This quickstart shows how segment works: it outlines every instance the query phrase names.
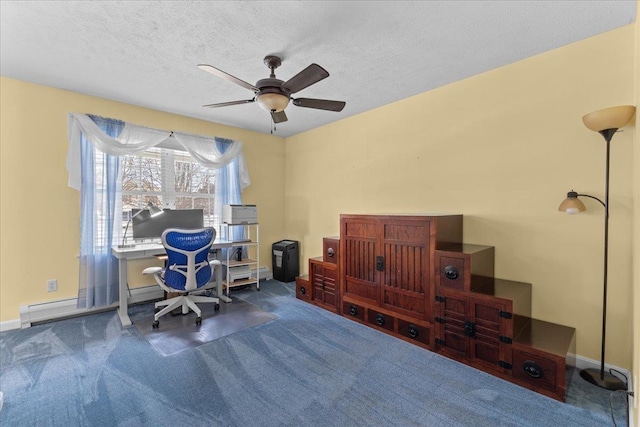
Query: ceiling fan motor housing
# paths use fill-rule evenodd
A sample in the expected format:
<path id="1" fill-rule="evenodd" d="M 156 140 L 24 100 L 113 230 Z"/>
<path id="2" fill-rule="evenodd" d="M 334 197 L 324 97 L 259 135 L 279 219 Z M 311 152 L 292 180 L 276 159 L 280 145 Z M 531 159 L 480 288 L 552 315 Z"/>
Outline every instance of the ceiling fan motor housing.
<path id="1" fill-rule="evenodd" d="M 258 81 L 255 86 L 259 89 L 259 91 L 256 96 L 256 100 L 261 107 L 267 111 L 281 112 L 286 108 L 290 100 L 290 92 L 287 90 L 282 88 L 283 81 L 275 78 L 266 78 Z"/>

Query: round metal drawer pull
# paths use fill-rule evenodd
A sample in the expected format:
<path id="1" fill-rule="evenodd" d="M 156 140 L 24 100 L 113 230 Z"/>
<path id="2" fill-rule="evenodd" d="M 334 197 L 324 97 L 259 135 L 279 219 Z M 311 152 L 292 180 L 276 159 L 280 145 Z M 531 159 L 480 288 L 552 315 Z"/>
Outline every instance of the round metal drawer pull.
<path id="1" fill-rule="evenodd" d="M 523 363 L 523 369 L 526 374 L 531 377 L 537 379 L 542 378 L 544 375 L 544 371 L 542 367 L 537 363 L 531 360 L 528 360 Z"/>
<path id="2" fill-rule="evenodd" d="M 408 335 L 412 338 L 417 338 L 419 334 L 419 332 L 418 328 L 414 325 L 408 325 Z"/>
<path id="3" fill-rule="evenodd" d="M 383 326 L 385 323 L 385 319 L 383 315 L 381 314 L 377 314 L 375 319 L 375 323 L 380 326 Z"/>
<path id="4" fill-rule="evenodd" d="M 333 257 L 334 255 L 334 250 L 333 248 L 329 248 L 328 247 L 327 252 L 328 257 Z"/>
<path id="5" fill-rule="evenodd" d="M 356 306 L 352 305 L 351 305 L 349 309 L 349 312 L 352 316 L 356 316 L 358 314 L 358 310 Z"/>
<path id="6" fill-rule="evenodd" d="M 453 280 L 457 279 L 459 275 L 459 272 L 457 268 L 453 266 L 446 266 L 444 270 L 445 275 L 448 279 Z"/>
<path id="7" fill-rule="evenodd" d="M 303 295 L 307 294 L 306 293 L 306 288 L 304 287 L 300 287 L 300 293 Z"/>

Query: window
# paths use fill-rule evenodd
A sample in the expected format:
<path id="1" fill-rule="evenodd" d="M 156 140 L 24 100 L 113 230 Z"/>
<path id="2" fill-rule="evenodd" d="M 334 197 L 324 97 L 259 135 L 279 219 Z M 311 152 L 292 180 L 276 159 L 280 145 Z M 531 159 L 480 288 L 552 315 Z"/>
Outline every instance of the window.
<path id="1" fill-rule="evenodd" d="M 216 170 L 204 167 L 193 160 L 187 152 L 172 149 L 156 147 L 134 155 L 123 156 L 122 200 L 123 220 L 123 231 L 131 215 L 131 209 L 138 209 L 144 207 L 149 201 L 160 208 L 181 209 L 203 209 L 205 226 L 214 226 L 219 222 L 214 212 L 214 203 Z M 129 239 L 132 232 L 130 228 L 127 232 Z"/>
<path id="2" fill-rule="evenodd" d="M 118 263 L 112 252 L 113 245 L 118 244 L 127 225 L 132 208 L 140 208 L 149 202 L 168 208 L 202 208 L 206 217 L 205 224 L 215 226 L 223 204 L 242 204 L 241 192 L 250 182 L 240 142 L 216 137 L 210 137 L 146 128 L 118 120 L 69 112 L 68 120 L 70 144 L 67 159 L 70 187 L 80 191 L 80 276 L 78 306 L 88 308 L 108 305 L 117 300 L 119 294 Z M 185 152 L 192 152 L 198 163 L 194 163 Z M 140 152 L 141 147 L 148 147 L 147 151 Z"/>

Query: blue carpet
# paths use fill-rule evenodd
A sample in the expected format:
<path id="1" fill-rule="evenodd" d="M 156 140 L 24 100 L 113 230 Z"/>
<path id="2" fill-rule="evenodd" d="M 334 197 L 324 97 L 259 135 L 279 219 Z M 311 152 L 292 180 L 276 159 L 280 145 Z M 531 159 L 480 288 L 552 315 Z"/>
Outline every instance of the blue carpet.
<path id="1" fill-rule="evenodd" d="M 161 356 L 135 327 L 123 329 L 114 311 L 55 322 L 26 329 L 0 333 L 0 388 L 4 393 L 4 407 L 0 414 L 0 425 L 20 426 L 391 426 L 610 426 L 608 394 L 593 395 L 588 387 L 580 392 L 579 376 L 575 375 L 566 405 L 295 299 L 293 285 L 267 280 L 258 292 L 252 289 L 235 292 L 234 296 L 276 315 L 277 319 L 220 338 L 169 356 Z M 153 305 L 131 306 L 132 319 L 153 315 Z M 619 425 L 627 425 L 623 399 L 615 417 Z"/>

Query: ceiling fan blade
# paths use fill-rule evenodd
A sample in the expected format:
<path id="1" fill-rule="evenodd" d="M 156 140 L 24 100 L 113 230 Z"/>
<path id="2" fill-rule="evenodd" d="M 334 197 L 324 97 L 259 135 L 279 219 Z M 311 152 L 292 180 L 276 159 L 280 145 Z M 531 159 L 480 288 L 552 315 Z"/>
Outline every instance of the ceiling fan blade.
<path id="1" fill-rule="evenodd" d="M 253 91 L 257 93 L 259 89 L 252 85 L 236 77 L 229 74 L 210 65 L 204 64 L 199 64 L 198 67 L 199 68 L 214 75 Z"/>
<path id="2" fill-rule="evenodd" d="M 250 99 L 248 100 L 244 100 L 225 102 L 222 103 L 208 104 L 202 106 L 204 107 L 214 108 L 221 107 L 250 103 L 254 102 L 254 99 Z"/>
<path id="3" fill-rule="evenodd" d="M 331 111 L 340 112 L 345 107 L 346 103 L 342 101 L 338 101 L 318 99 L 304 98 L 298 98 L 293 100 L 293 104 L 300 107 L 319 109 Z"/>
<path id="4" fill-rule="evenodd" d="M 287 90 L 291 93 L 295 93 L 311 85 L 316 83 L 329 76 L 329 73 L 322 67 L 314 63 L 310 65 L 306 68 L 290 79 L 281 86 L 282 88 Z"/>
<path id="5" fill-rule="evenodd" d="M 288 119 L 284 111 L 277 112 L 273 111 L 271 112 L 271 116 L 272 118 L 274 123 L 279 123 L 286 122 Z"/>

